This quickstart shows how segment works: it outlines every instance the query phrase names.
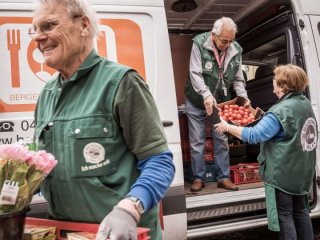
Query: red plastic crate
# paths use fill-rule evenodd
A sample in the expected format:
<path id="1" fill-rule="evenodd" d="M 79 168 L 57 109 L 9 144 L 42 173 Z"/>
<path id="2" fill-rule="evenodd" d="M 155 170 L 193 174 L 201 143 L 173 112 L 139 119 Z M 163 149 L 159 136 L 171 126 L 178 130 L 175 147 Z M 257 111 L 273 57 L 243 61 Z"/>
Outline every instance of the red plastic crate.
<path id="1" fill-rule="evenodd" d="M 181 146 L 183 161 L 184 164 L 187 165 L 191 164 L 190 141 L 189 143 L 188 119 L 185 113 L 179 112 L 179 122 L 180 130 Z M 210 161 L 214 160 L 214 154 L 213 145 L 212 132 L 211 134 L 212 129 L 211 118 L 207 116 L 206 121 L 206 134 L 204 154 L 204 160 L 206 161 Z"/>
<path id="2" fill-rule="evenodd" d="M 260 182 L 261 180 L 258 173 L 259 169 L 259 164 L 257 163 L 252 163 L 248 164 L 241 164 L 230 166 L 230 175 L 231 179 L 234 184 L 243 184 L 247 183 Z"/>
<path id="3" fill-rule="evenodd" d="M 25 224 L 44 226 L 52 226 L 57 228 L 57 240 L 62 240 L 67 238 L 63 236 L 61 236 L 62 232 L 62 231 L 69 232 L 67 231 L 74 232 L 78 231 L 81 232 L 89 232 L 94 233 L 98 232 L 99 224 L 87 223 L 71 222 L 63 221 L 50 220 L 46 219 L 34 218 L 27 217 L 25 221 Z M 149 235 L 149 231 L 151 231 L 147 228 L 141 228 L 139 227 L 137 231 L 138 236 L 137 237 L 138 240 L 148 240 L 150 239 Z"/>

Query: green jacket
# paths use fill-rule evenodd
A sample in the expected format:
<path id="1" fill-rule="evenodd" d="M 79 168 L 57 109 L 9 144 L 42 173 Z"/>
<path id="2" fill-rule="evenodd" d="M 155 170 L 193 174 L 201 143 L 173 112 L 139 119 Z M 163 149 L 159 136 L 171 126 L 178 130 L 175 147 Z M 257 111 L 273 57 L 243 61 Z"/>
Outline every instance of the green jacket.
<path id="1" fill-rule="evenodd" d="M 48 82 L 41 94 L 38 102 L 35 116 L 37 123 L 35 132 L 38 143 L 39 149 L 44 149 L 54 154 L 59 163 L 46 179 L 41 189 L 45 198 L 49 203 L 49 214 L 56 219 L 75 221 L 100 223 L 103 219 L 113 208 L 130 190 L 130 188 L 140 174 L 137 168 L 137 160 L 128 148 L 123 136 L 123 133 L 113 114 L 113 105 L 116 92 L 120 83 L 127 72 L 133 70 L 106 60 L 98 56 L 94 50 L 78 70 L 68 81 L 62 81 L 58 78 Z M 155 207 L 141 216 L 140 226 L 151 228 L 160 233 L 158 217 L 158 208 Z"/>
<path id="2" fill-rule="evenodd" d="M 232 43 L 233 47 L 229 47 L 227 51 L 227 55 L 225 61 L 229 58 L 229 62 L 226 69 L 224 69 L 224 83 L 227 90 L 227 96 L 224 96 L 224 94 L 221 83 L 218 78 L 219 68 L 212 49 L 208 43 L 210 40 L 210 36 L 211 32 L 207 32 L 196 36 L 193 41 L 197 46 L 200 51 L 202 67 L 202 76 L 206 85 L 207 85 L 212 93 L 216 99 L 218 103 L 226 101 L 232 99 L 231 92 L 232 85 L 241 64 L 241 59 L 242 49 L 236 41 Z M 200 108 L 204 108 L 203 101 L 203 97 L 195 91 L 192 85 L 191 80 L 189 75 L 186 83 L 185 90 L 185 95 L 196 107 Z"/>

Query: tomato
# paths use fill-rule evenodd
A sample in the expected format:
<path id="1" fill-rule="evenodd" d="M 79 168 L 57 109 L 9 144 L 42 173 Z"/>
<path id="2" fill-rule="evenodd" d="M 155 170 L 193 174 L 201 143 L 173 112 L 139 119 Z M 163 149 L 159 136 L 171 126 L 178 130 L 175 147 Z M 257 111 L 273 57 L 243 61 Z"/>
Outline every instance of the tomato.
<path id="1" fill-rule="evenodd" d="M 247 119 L 243 119 L 242 121 L 242 125 L 245 125 L 249 123 Z"/>
<path id="2" fill-rule="evenodd" d="M 229 117 L 232 115 L 228 112 L 224 112 L 226 113 L 223 113 L 224 117 L 228 118 Z"/>
<path id="3" fill-rule="evenodd" d="M 255 120 L 256 119 L 252 116 L 249 116 L 248 119 L 249 122 L 251 122 Z"/>

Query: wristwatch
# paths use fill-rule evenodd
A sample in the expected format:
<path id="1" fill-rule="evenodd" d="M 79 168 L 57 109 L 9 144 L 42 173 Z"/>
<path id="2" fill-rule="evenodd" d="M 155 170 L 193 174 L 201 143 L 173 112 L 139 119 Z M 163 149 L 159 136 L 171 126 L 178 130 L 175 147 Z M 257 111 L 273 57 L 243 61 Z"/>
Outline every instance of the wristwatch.
<path id="1" fill-rule="evenodd" d="M 144 212 L 144 208 L 142 203 L 141 200 L 136 197 L 132 196 L 129 196 L 125 198 L 131 200 L 134 204 L 135 208 L 140 215 L 142 215 Z"/>

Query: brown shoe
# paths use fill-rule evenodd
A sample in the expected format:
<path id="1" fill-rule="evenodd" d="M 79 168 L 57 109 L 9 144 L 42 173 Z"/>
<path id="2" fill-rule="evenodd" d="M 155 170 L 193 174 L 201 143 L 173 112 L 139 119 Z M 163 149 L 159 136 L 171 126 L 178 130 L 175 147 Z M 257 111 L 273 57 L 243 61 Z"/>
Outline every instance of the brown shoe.
<path id="1" fill-rule="evenodd" d="M 228 190 L 235 191 L 239 190 L 239 189 L 234 183 L 233 184 L 229 178 L 224 179 L 222 182 L 218 182 L 218 185 L 216 185 L 220 188 L 223 188 Z"/>
<path id="2" fill-rule="evenodd" d="M 204 188 L 204 184 L 202 180 L 200 179 L 195 179 L 192 184 L 191 186 L 191 190 L 192 192 L 196 192 L 200 191 Z"/>

